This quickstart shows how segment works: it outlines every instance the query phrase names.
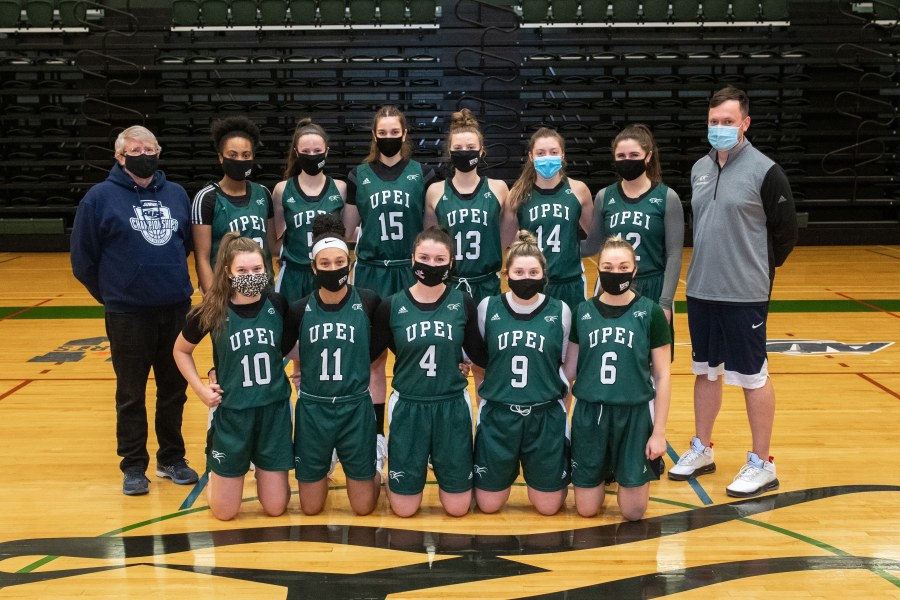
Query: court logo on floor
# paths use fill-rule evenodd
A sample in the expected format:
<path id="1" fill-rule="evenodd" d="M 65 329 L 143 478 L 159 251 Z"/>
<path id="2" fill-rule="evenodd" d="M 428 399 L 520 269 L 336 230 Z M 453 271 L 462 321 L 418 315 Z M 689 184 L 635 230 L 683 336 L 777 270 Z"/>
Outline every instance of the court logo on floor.
<path id="1" fill-rule="evenodd" d="M 89 353 L 100 353 L 109 360 L 109 342 L 107 337 L 95 337 L 90 338 L 71 340 L 62 344 L 52 351 L 42 355 L 33 357 L 27 362 L 48 362 L 52 363 L 73 362 L 81 361 Z"/>
<path id="2" fill-rule="evenodd" d="M 766 346 L 767 353 L 776 353 L 788 355 L 823 355 L 842 354 L 863 355 L 875 353 L 889 347 L 894 342 L 877 342 L 847 343 L 830 340 L 806 340 L 789 339 L 785 340 L 768 340 Z"/>

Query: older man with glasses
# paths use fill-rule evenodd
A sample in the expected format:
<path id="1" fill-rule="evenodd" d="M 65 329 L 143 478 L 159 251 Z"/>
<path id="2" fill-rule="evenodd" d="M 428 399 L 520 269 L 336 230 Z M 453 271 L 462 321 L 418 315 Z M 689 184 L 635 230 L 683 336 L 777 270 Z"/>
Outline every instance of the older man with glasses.
<path id="1" fill-rule="evenodd" d="M 172 357 L 173 344 L 183 327 L 193 289 L 189 276 L 186 258 L 191 249 L 190 200 L 183 187 L 167 180 L 157 166 L 161 149 L 153 133 L 138 125 L 124 130 L 115 141 L 115 162 L 106 180 L 92 187 L 78 206 L 71 238 L 71 260 L 74 275 L 105 309 L 105 322 L 116 379 L 117 449 L 124 478 L 123 494 L 138 495 L 149 492 L 149 481 L 145 474 L 150 462 L 147 447 L 148 428 L 145 393 L 151 367 L 154 373 L 157 394 L 155 428 L 158 444 L 156 474 L 179 484 L 193 484 L 199 477 L 187 464 L 181 428 L 187 385 Z"/>

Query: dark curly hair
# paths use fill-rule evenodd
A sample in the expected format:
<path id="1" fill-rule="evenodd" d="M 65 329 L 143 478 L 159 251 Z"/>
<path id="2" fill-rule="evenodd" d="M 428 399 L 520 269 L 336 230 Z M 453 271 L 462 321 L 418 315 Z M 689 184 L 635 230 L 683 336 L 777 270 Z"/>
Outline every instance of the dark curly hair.
<path id="1" fill-rule="evenodd" d="M 229 139 L 236 137 L 244 138 L 250 141 L 254 148 L 259 144 L 260 138 L 260 133 L 258 128 L 250 119 L 245 116 L 231 116 L 221 119 L 217 119 L 212 122 L 210 127 L 212 139 L 217 152 L 221 153 L 224 145 Z"/>

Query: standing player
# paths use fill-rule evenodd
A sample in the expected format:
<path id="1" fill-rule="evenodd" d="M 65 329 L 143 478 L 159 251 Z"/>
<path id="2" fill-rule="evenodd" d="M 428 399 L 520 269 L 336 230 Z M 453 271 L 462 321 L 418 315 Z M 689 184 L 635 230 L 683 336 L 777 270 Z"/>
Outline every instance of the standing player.
<path id="1" fill-rule="evenodd" d="M 617 501 L 624 519 L 631 521 L 643 518 L 649 499 L 649 482 L 659 478 L 658 460 L 666 450 L 665 430 L 671 395 L 669 348 L 671 341 L 666 317 L 658 304 L 632 290 L 638 268 L 634 250 L 628 241 L 617 237 L 608 239 L 600 254 L 600 277 L 602 293 L 582 303 L 576 310 L 564 369 L 569 379 L 575 378 L 573 393 L 577 399 L 572 413 L 571 466 L 576 508 L 581 516 L 590 517 L 598 513 L 604 502 L 606 484 L 614 480 L 618 483 Z"/>
<path id="2" fill-rule="evenodd" d="M 680 275 L 684 233 L 684 216 L 679 196 L 661 181 L 661 167 L 656 143 L 649 129 L 644 124 L 633 124 L 622 130 L 613 141 L 612 146 L 615 168 L 620 177 L 618 182 L 599 191 L 594 200 L 594 219 L 587 239 L 581 243 L 581 256 L 595 256 L 606 238 L 618 236 L 632 244 L 640 274 L 635 277 L 632 290 L 660 305 L 671 324 L 672 320 L 674 294 Z"/>
<path id="3" fill-rule="evenodd" d="M 468 108 L 452 114 L 447 144 L 450 162 L 453 168 L 452 178 L 429 187 L 426 196 L 425 226 L 430 226 L 436 223 L 451 233 L 455 248 L 455 269 L 449 284 L 463 290 L 472 296 L 476 303 L 487 297 L 500 294 L 499 271 L 502 265 L 502 249 L 507 246 L 515 230 L 515 215 L 506 209 L 508 188 L 505 182 L 479 175 L 477 168 L 484 154 L 484 139 L 477 122 Z"/>
<path id="4" fill-rule="evenodd" d="M 499 511 L 509 498 L 511 487 L 518 475 L 521 461 L 530 501 L 541 514 L 553 515 L 560 509 L 565 499 L 568 481 L 567 417 L 563 399 L 569 389 L 560 368 L 565 356 L 571 321 L 571 312 L 564 302 L 541 293 L 546 284 L 546 261 L 533 235 L 527 231 L 520 231 L 508 252 L 506 268 L 510 292 L 483 300 L 478 307 L 478 321 L 487 346 L 488 360 L 483 384 L 479 387 L 480 405 L 476 434 L 474 467 L 476 502 L 483 513 Z"/>
<path id="5" fill-rule="evenodd" d="M 291 441 L 290 384 L 282 367 L 282 358 L 296 343 L 297 328 L 286 319 L 287 306 L 279 294 L 263 292 L 269 283 L 263 252 L 257 243 L 230 231 L 221 240 L 212 284 L 200 305 L 190 311 L 184 330 L 175 343 L 173 354 L 181 372 L 202 402 L 210 408 L 216 407 L 207 439 L 207 467 L 211 471 L 208 493 L 210 508 L 218 519 L 231 520 L 240 510 L 245 475 L 253 462 L 259 500 L 267 514 L 276 517 L 285 511 L 290 495 L 287 473 L 293 465 Z M 211 334 L 217 383 L 203 385 L 191 354 L 206 334 Z"/>
<path id="6" fill-rule="evenodd" d="M 359 224 L 353 279 L 354 286 L 372 290 L 382 299 L 410 286 L 415 281 L 408 267 L 414 239 L 422 231 L 426 189 L 435 177 L 434 171 L 411 158 L 412 152 L 405 115 L 395 106 L 388 105 L 380 108 L 373 117 L 370 151 L 363 163 L 352 169 L 348 175 L 346 217 L 347 231 L 352 233 Z M 384 434 L 384 406 L 386 393 L 385 354 L 373 366 L 375 375 L 370 387 L 376 412 L 379 452 L 383 455 L 386 450 Z"/>
<path id="7" fill-rule="evenodd" d="M 214 262 L 221 239 L 228 231 L 234 231 L 257 242 L 263 250 L 267 272 L 272 273 L 272 256 L 278 252 L 274 225 L 272 200 L 269 191 L 262 185 L 248 181 L 254 170 L 254 150 L 259 142 L 259 131 L 256 125 L 244 116 L 236 116 L 214 121 L 211 126 L 211 133 L 224 174 L 219 182 L 210 184 L 200 190 L 193 199 L 192 216 L 195 260 L 201 291 L 205 294 L 213 285 Z"/>
<path id="8" fill-rule="evenodd" d="M 313 221 L 312 269 L 319 289 L 291 306 L 292 321 L 299 322 L 299 357 L 300 379 L 295 415 L 294 451 L 301 507 L 305 515 L 317 514 L 323 509 L 328 491 L 328 474 L 333 451 L 337 451 L 346 477 L 347 492 L 352 509 L 359 515 L 366 515 L 374 510 L 380 491 L 382 464 L 376 464 L 376 428 L 369 390 L 369 365 L 376 356 L 371 356 L 371 326 L 379 300 L 371 291 L 348 285 L 349 273 L 349 252 L 344 239 L 345 230 L 336 214 L 323 214 Z"/>
<path id="9" fill-rule="evenodd" d="M 472 496 L 472 410 L 466 389 L 467 379 L 458 369 L 463 349 L 474 363 L 484 365 L 484 348 L 477 324 L 476 306 L 469 295 L 446 285 L 452 265 L 452 240 L 445 231 L 432 226 L 417 236 L 414 244 L 412 269 L 417 283 L 381 302 L 376 318 L 379 347 L 389 346 L 396 355 L 389 415 L 390 421 L 389 452 L 390 458 L 388 483 L 392 511 L 405 518 L 414 515 L 421 504 L 430 455 L 438 485 L 441 504 L 449 515 L 462 516 L 469 512 Z"/>
<path id="10" fill-rule="evenodd" d="M 520 176 L 511 189 L 508 202 L 511 211 L 517 216 L 518 226 L 535 234 L 537 242 L 547 261 L 548 284 L 545 291 L 548 295 L 562 300 L 572 309 L 585 299 L 586 287 L 578 240 L 579 227 L 589 232 L 592 221 L 593 206 L 587 185 L 565 176 L 565 141 L 559 133 L 549 128 L 541 128 L 532 135 L 527 159 Z"/>
<path id="11" fill-rule="evenodd" d="M 281 256 L 283 263 L 276 282 L 276 290 L 290 303 L 311 294 L 317 287 L 310 265 L 310 255 L 313 239 L 313 222 L 318 214 L 341 214 L 346 196 L 346 182 L 336 181 L 324 173 L 328 151 L 328 137 L 324 129 L 307 117 L 299 121 L 294 133 L 284 175 L 285 180 L 277 184 L 273 191 L 274 215 L 275 228 L 281 238 Z"/>

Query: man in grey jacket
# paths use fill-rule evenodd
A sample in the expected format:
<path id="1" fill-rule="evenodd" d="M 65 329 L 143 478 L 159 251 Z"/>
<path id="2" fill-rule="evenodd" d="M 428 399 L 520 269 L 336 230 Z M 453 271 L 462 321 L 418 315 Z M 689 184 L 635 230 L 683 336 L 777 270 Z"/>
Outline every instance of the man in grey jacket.
<path id="1" fill-rule="evenodd" d="M 750 121 L 748 95 L 730 85 L 712 94 L 708 115 L 708 138 L 713 149 L 694 164 L 691 172 L 694 247 L 687 277 L 688 320 L 692 344 L 693 372 L 696 376 L 694 391 L 695 433 L 690 446 L 669 473 L 669 479 L 680 480 L 715 471 L 711 437 L 715 420 L 722 404 L 722 382 L 743 388 L 752 437 L 752 451 L 748 452 L 747 461 L 725 492 L 732 497 L 751 497 L 779 487 L 773 458 L 769 454 L 775 407 L 774 389 L 767 370 L 766 331 L 768 304 L 776 267 L 783 264 L 797 240 L 796 212 L 789 183 L 783 169 L 755 148 L 745 137 Z"/>

